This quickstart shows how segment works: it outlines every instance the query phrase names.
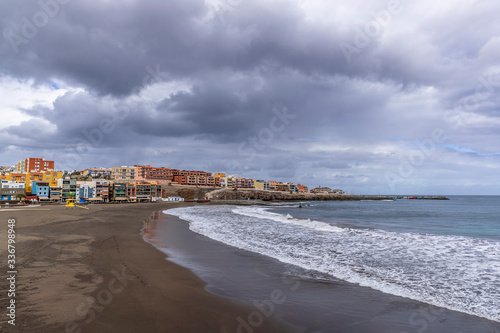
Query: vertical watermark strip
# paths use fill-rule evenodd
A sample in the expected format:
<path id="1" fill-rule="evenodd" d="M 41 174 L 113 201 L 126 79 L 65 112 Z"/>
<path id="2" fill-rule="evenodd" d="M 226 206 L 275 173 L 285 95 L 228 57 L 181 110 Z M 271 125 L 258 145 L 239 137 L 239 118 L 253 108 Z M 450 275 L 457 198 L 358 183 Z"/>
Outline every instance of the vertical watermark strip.
<path id="1" fill-rule="evenodd" d="M 7 294 L 9 299 L 6 312 L 8 319 L 9 317 L 8 324 L 15 326 L 16 318 L 16 278 L 17 274 L 16 265 L 16 249 L 15 245 L 16 235 L 15 231 L 16 219 L 9 219 L 7 224 L 8 230 L 7 253 L 7 263 L 8 271 L 7 269 L 8 292 Z"/>

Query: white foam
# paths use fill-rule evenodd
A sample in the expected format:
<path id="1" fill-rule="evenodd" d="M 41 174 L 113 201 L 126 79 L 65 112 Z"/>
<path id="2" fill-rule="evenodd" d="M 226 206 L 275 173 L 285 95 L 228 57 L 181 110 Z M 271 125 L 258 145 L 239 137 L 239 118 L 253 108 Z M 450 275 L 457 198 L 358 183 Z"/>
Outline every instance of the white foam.
<path id="1" fill-rule="evenodd" d="M 303 227 L 315 229 L 320 231 L 337 232 L 342 232 L 347 230 L 345 229 L 334 226 L 324 222 L 316 221 L 308 219 L 297 219 L 292 216 L 288 214 L 286 216 L 268 211 L 268 208 L 258 207 L 252 206 L 254 207 L 239 207 L 232 210 L 233 213 L 246 216 L 259 218 L 260 219 L 267 219 L 283 223 L 292 224 Z"/>
<path id="2" fill-rule="evenodd" d="M 500 322 L 500 242 L 463 237 L 389 232 L 380 230 L 342 229 L 322 222 L 288 218 L 259 207 L 210 206 L 204 207 L 176 208 L 165 212 L 190 222 L 190 229 L 196 232 L 229 245 L 275 258 L 283 262 L 330 275 L 337 278 L 392 294 L 416 300 Z"/>

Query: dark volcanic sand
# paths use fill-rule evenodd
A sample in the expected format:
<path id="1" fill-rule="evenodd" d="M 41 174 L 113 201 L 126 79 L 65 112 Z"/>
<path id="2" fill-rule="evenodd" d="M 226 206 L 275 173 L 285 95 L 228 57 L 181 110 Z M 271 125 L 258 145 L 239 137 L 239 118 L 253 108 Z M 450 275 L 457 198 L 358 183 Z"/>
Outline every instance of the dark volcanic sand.
<path id="1" fill-rule="evenodd" d="M 206 292 L 204 283 L 189 270 L 166 260 L 164 254 L 143 240 L 140 232 L 144 222 L 155 211 L 178 205 L 160 203 L 156 204 L 129 204 L 91 205 L 90 210 L 76 209 L 66 209 L 62 206 L 46 206 L 16 210 L 12 207 L 7 209 L 0 209 L 0 252 L 1 291 L 0 298 L 0 332 L 225 332 L 236 332 L 238 325 L 237 318 L 252 311 L 252 307 Z M 16 277 L 16 326 L 8 325 L 5 310 L 8 302 L 6 273 L 7 269 L 6 242 L 7 236 L 7 219 L 16 218 L 16 260 L 18 273 Z M 262 332 L 290 332 L 289 328 L 275 320 L 267 320 L 262 327 Z"/>
<path id="2" fill-rule="evenodd" d="M 207 289 L 214 293 L 252 304 L 257 301 L 245 318 L 247 322 L 259 320 L 258 307 L 264 309 L 259 313 L 270 316 L 264 320 L 279 319 L 303 328 L 297 332 L 382 333 L 457 333 L 461 332 L 474 333 L 500 333 L 500 323 L 458 312 L 448 310 L 341 281 L 318 282 L 317 276 L 313 280 L 309 272 L 264 256 L 233 248 L 190 231 L 187 223 L 175 217 L 158 212 L 150 222 L 145 231 L 146 238 L 169 254 L 171 260 L 191 269 L 204 280 L 208 282 Z M 278 302 L 271 304 L 273 289 L 283 296 Z M 270 332 L 265 329 L 256 326 L 254 332 Z"/>

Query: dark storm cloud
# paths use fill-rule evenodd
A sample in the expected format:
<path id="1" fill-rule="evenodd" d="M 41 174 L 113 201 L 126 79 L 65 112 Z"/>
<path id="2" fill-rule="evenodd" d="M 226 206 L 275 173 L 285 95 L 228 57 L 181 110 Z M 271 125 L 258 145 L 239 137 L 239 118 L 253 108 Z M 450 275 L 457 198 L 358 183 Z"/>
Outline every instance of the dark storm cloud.
<path id="1" fill-rule="evenodd" d="M 333 160 L 324 160 L 324 161 L 313 163 L 312 166 L 316 168 L 326 168 L 335 170 L 344 169 L 350 169 L 351 167 L 350 165 L 346 163 Z"/>
<path id="2" fill-rule="evenodd" d="M 270 3 L 246 1 L 225 19 L 218 17 L 206 19 L 209 7 L 202 1 L 188 1 L 174 0 L 164 1 L 148 0 L 143 1 L 91 3 L 80 1 L 72 1 L 65 5 L 60 5 L 59 13 L 48 20 L 47 24 L 39 28 L 32 38 L 25 38 L 26 20 L 34 24 L 34 14 L 44 10 L 39 6 L 29 6 L 13 1 L 5 1 L 1 3 L 3 39 L 1 49 L 2 61 L 1 72 L 15 76 L 33 77 L 42 82 L 56 76 L 74 84 L 83 85 L 100 94 L 125 95 L 148 84 L 146 68 L 158 66 L 171 78 L 198 75 L 208 70 L 228 70 L 240 72 L 255 71 L 257 75 L 270 76 L 289 68 L 307 74 L 333 75 L 340 74 L 362 76 L 378 70 L 364 58 L 355 66 L 346 66 L 345 58 L 338 46 L 339 41 L 350 36 L 344 36 L 334 27 L 324 27 L 316 26 L 303 20 L 303 14 L 293 2 Z"/>
<path id="3" fill-rule="evenodd" d="M 500 82 L 497 53 L 500 46 L 500 28 L 496 15 L 500 5 L 492 1 L 450 3 L 409 3 L 374 37 L 369 37 L 366 48 L 356 44 L 368 23 L 377 21 L 372 14 L 387 10 L 387 1 L 353 2 L 359 12 L 344 16 L 332 5 L 326 21 L 311 19 L 300 1 L 243 1 L 236 8 L 219 1 L 225 10 L 214 14 L 208 2 L 176 0 L 117 1 L 91 2 L 74 0 L 59 4 L 56 12 L 31 37 L 24 34 L 27 24 L 35 23 L 37 12 L 48 13 L 40 3 L 8 0 L 0 3 L 0 25 L 4 36 L 0 43 L 0 74 L 17 79 L 32 79 L 35 86 L 47 86 L 57 79 L 69 90 L 50 106 L 40 105 L 21 108 L 30 119 L 3 129 L 0 138 L 2 143 L 17 146 L 31 153 L 42 147 L 48 155 L 71 151 L 86 143 L 80 167 L 88 167 L 84 161 L 113 165 L 144 163 L 225 171 L 257 178 L 303 178 L 318 181 L 324 176 L 333 182 L 352 179 L 369 189 L 383 185 L 383 171 L 397 169 L 416 143 L 432 139 L 432 132 L 441 128 L 448 141 L 434 144 L 451 144 L 478 152 L 435 150 L 420 167 L 446 170 L 450 164 L 468 165 L 462 172 L 487 163 L 485 175 L 497 177 L 490 167 L 498 159 L 480 155 L 496 153 L 500 135 Z M 346 44 L 357 46 L 359 51 L 347 60 L 340 46 Z M 292 117 L 276 124 L 276 111 L 282 108 Z M 46 0 L 44 4 L 57 4 L 56 0 Z"/>

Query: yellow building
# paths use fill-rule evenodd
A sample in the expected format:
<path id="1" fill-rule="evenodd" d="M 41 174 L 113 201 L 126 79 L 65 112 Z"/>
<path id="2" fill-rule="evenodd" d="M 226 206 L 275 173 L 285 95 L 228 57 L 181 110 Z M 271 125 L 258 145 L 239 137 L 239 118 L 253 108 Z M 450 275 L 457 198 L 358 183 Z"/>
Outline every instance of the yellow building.
<path id="1" fill-rule="evenodd" d="M 260 190 L 264 190 L 268 191 L 269 190 L 269 186 L 268 182 L 267 182 L 263 180 L 254 180 L 254 188 Z"/>
<path id="2" fill-rule="evenodd" d="M 25 182 L 26 180 L 26 174 L 22 173 L 11 173 L 6 175 L 6 180 L 13 181 L 21 182 Z"/>
<path id="3" fill-rule="evenodd" d="M 218 178 L 225 178 L 226 176 L 226 174 L 222 173 L 215 173 L 213 177 L 217 179 Z"/>
<path id="4" fill-rule="evenodd" d="M 23 161 L 20 161 L 15 164 L 16 170 L 19 174 L 20 173 L 24 172 L 25 166 L 25 160 L 21 160 Z"/>
<path id="5" fill-rule="evenodd" d="M 135 181 L 136 177 L 136 169 L 137 168 L 133 167 L 121 166 L 123 167 L 112 167 L 111 172 L 111 180 L 121 182 L 131 182 Z"/>
<path id="6" fill-rule="evenodd" d="M 35 181 L 43 181 L 43 173 L 39 172 L 29 172 L 31 173 L 26 173 L 25 181 L 26 187 L 26 193 L 31 193 L 32 189 L 32 183 Z"/>
<path id="7" fill-rule="evenodd" d="M 6 175 L 1 178 L 3 179 L 13 181 L 21 182 L 25 183 L 26 192 L 31 194 L 32 188 L 32 183 L 35 181 L 43 181 L 48 182 L 51 187 L 58 187 L 58 179 L 62 179 L 62 172 L 58 171 L 45 171 L 43 172 L 19 173 L 11 173 Z"/>
<path id="8" fill-rule="evenodd" d="M 227 188 L 233 188 L 234 184 L 234 176 L 228 176 L 224 178 L 225 180 L 225 184 Z"/>
<path id="9" fill-rule="evenodd" d="M 49 183 L 49 186 L 53 187 L 57 187 L 58 185 L 58 180 L 62 179 L 63 177 L 63 173 L 60 171 L 47 171 L 43 172 L 43 178 L 42 180 Z"/>

